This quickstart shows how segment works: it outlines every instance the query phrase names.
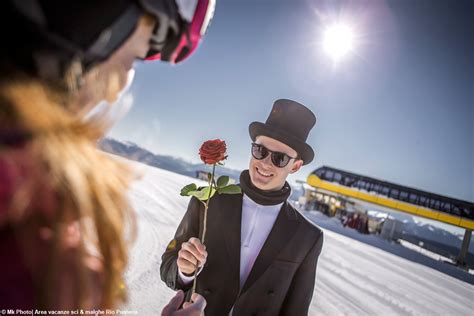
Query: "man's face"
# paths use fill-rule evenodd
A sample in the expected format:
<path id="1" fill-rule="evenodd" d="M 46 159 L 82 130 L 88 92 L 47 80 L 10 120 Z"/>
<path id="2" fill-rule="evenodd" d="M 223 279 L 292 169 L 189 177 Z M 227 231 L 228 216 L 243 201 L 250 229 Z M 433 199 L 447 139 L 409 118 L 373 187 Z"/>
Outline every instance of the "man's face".
<path id="1" fill-rule="evenodd" d="M 302 160 L 291 159 L 287 165 L 281 168 L 277 167 L 272 163 L 271 154 L 261 160 L 258 160 L 251 156 L 249 167 L 250 178 L 254 186 L 262 190 L 269 191 L 274 191 L 282 188 L 288 175 L 299 170 L 303 163 Z M 291 157 L 296 157 L 297 153 L 294 149 L 279 141 L 266 136 L 258 136 L 255 141 L 255 143 L 262 145 L 271 151 L 284 153 Z"/>

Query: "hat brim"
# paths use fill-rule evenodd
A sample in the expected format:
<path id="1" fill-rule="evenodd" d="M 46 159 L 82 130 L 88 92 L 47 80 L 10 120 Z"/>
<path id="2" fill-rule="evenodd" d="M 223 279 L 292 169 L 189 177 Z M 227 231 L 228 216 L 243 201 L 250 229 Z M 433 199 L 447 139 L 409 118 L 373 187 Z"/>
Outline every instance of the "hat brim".
<path id="1" fill-rule="evenodd" d="M 252 142 L 256 140 L 257 136 L 266 136 L 277 140 L 287 145 L 296 151 L 301 159 L 303 160 L 303 165 L 309 164 L 314 158 L 314 152 L 311 146 L 289 134 L 279 130 L 277 130 L 263 123 L 259 122 L 252 122 L 249 126 L 249 132 Z"/>

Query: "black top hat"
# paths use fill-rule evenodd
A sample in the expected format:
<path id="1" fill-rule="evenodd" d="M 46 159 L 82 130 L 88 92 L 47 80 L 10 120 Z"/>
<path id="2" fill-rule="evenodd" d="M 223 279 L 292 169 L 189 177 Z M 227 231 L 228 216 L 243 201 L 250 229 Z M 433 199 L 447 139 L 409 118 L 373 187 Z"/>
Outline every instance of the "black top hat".
<path id="1" fill-rule="evenodd" d="M 265 123 L 257 122 L 252 122 L 249 126 L 249 133 L 253 142 L 259 136 L 266 136 L 278 140 L 292 148 L 297 152 L 304 165 L 308 164 L 314 159 L 314 152 L 311 146 L 306 143 L 307 138 L 310 131 L 316 122 L 316 118 L 313 112 L 303 105 L 294 101 L 286 99 L 280 99 L 275 101 L 271 112 Z"/>

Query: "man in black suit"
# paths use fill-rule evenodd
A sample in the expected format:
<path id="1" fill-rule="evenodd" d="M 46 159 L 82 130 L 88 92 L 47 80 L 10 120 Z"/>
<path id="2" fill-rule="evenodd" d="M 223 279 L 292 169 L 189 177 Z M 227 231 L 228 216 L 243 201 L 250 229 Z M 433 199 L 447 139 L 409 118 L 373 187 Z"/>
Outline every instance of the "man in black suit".
<path id="1" fill-rule="evenodd" d="M 283 99 L 276 101 L 266 123 L 254 122 L 250 124 L 249 131 L 252 141 L 252 155 L 248 170 L 243 171 L 240 177 L 240 184 L 243 194 L 229 195 L 216 195 L 212 198 L 208 211 L 206 245 L 201 244 L 199 237 L 202 233 L 203 204 L 195 198 L 191 199 L 186 213 L 162 258 L 161 271 L 162 280 L 172 289 L 191 290 L 196 264 L 198 268 L 197 292 L 203 295 L 207 301 L 205 312 L 207 316 L 246 315 L 307 315 L 314 288 L 317 263 L 323 241 L 323 232 L 304 217 L 287 202 L 291 189 L 286 180 L 288 175 L 298 171 L 302 166 L 312 161 L 315 153 L 306 142 L 309 133 L 316 121 L 314 114 L 302 104 L 289 100 Z"/>

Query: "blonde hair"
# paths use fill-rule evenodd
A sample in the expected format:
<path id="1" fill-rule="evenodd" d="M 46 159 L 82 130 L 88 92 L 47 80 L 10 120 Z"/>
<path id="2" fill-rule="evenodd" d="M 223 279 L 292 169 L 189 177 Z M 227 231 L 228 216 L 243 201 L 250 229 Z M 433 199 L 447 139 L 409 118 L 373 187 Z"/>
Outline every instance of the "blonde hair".
<path id="1" fill-rule="evenodd" d="M 109 308 L 125 301 L 124 271 L 128 261 L 128 248 L 135 234 L 135 225 L 133 213 L 126 195 L 130 183 L 136 176 L 126 164 L 96 149 L 96 142 L 103 135 L 104 125 L 100 120 L 87 122 L 73 113 L 68 106 L 69 93 L 55 90 L 38 80 L 23 78 L 0 85 L 1 108 L 0 113 L 0 126 L 10 126 L 29 135 L 27 145 L 20 149 L 0 148 L 0 158 L 8 160 L 11 165 L 26 169 L 27 176 L 15 186 L 8 209 L 8 215 L 30 268 L 35 270 L 36 232 L 48 240 L 49 249 L 45 265 L 44 271 L 39 271 L 35 280 L 37 306 L 45 308 L 65 307 L 76 308 Z M 79 239 L 72 248 L 68 246 L 68 229 L 72 223 L 78 223 Z M 100 259 L 101 265 L 90 270 L 91 251 Z M 44 204 L 45 196 L 51 195 L 54 203 Z M 70 289 L 62 291 L 58 284 Z"/>

